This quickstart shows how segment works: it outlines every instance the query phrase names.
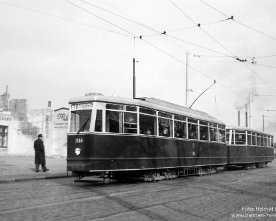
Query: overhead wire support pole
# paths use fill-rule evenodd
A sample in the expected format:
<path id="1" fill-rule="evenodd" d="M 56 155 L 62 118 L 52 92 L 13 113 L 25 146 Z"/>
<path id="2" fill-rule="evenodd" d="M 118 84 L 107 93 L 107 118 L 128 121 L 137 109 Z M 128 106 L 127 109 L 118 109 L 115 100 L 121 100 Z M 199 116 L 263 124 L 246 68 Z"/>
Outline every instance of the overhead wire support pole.
<path id="1" fill-rule="evenodd" d="M 133 99 L 137 98 L 136 97 L 136 83 L 135 68 L 135 63 L 136 61 L 134 57 L 133 60 Z"/>
<path id="2" fill-rule="evenodd" d="M 135 70 L 136 72 L 135 68 L 136 69 L 135 65 L 136 61 L 135 56 L 136 58 L 136 37 L 134 37 L 133 46 L 133 99 L 137 98 L 136 97 L 136 75 Z"/>
<path id="3" fill-rule="evenodd" d="M 211 85 L 202 92 L 193 102 L 190 106 L 189 108 L 191 108 L 196 101 L 210 88 L 214 85 L 216 84 L 216 80 L 215 79 L 212 85 Z"/>
<path id="4" fill-rule="evenodd" d="M 248 116 L 248 125 L 250 129 L 252 125 L 251 124 L 251 117 L 252 119 L 251 112 L 251 93 L 249 90 L 249 101 Z"/>
<path id="5" fill-rule="evenodd" d="M 188 104 L 188 95 L 189 91 L 188 78 L 188 66 L 189 54 L 190 53 L 186 52 L 186 96 L 185 105 L 187 108 Z"/>

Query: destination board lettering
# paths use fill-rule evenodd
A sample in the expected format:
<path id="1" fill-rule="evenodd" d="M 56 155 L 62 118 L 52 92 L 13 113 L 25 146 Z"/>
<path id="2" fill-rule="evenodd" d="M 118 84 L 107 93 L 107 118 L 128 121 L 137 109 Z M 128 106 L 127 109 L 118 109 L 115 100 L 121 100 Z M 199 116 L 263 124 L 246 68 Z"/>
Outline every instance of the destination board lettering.
<path id="1" fill-rule="evenodd" d="M 92 109 L 92 105 L 93 107 L 92 103 L 81 103 L 79 104 L 72 104 L 71 106 L 71 110 L 79 110 Z"/>

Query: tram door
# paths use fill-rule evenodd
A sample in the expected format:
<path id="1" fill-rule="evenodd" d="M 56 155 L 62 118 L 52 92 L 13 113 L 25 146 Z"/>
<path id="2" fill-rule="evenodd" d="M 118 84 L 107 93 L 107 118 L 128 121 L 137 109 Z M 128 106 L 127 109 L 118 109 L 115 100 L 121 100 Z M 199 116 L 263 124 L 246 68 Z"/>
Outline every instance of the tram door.
<path id="1" fill-rule="evenodd" d="M 7 148 L 8 138 L 8 127 L 6 126 L 0 126 L 0 148 Z"/>

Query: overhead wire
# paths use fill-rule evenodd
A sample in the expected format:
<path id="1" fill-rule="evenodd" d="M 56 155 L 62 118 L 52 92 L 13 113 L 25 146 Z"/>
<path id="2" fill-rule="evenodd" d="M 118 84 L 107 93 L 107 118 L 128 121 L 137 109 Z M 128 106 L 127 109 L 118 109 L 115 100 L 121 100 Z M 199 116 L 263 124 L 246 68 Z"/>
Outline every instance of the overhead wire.
<path id="1" fill-rule="evenodd" d="M 82 10 L 91 15 L 92 15 L 97 18 L 117 28 L 131 35 L 133 36 L 131 37 L 137 37 L 136 35 L 129 31 L 125 29 L 120 26 L 113 23 L 98 15 L 78 5 L 68 0 L 65 0 L 65 1 L 73 6 Z"/>
<path id="2" fill-rule="evenodd" d="M 273 36 L 267 34 L 257 29 L 250 26 L 235 19 L 234 20 L 234 16 L 231 16 L 230 18 L 235 22 L 247 28 L 256 32 L 265 36 L 274 40 L 276 40 L 276 38 Z M 198 0 L 210 8 L 214 10 L 220 14 L 224 16 L 229 18 L 228 14 L 227 16 L 224 12 L 223 12 L 214 7 L 202 0 Z"/>
<path id="3" fill-rule="evenodd" d="M 125 36 L 129 37 L 138 38 L 138 36 L 137 36 L 129 31 L 97 15 L 86 9 L 67 0 L 65 0 L 65 1 L 74 6 L 100 19 L 125 32 L 131 35 L 129 35 L 111 30 L 95 26 L 77 21 L 63 17 L 48 13 L 47 13 L 29 8 L 8 3 L 6 3 L 0 2 L 0 4 L 4 4 L 19 8 L 20 8 L 38 13 L 49 16 L 75 23 L 88 26 L 91 27 L 106 31 Z M 170 54 L 159 48 L 158 48 L 147 41 L 141 38 L 142 36 L 139 37 L 139 38 L 148 44 L 149 44 L 159 50 L 182 63 L 186 65 L 186 63 L 174 56 Z M 192 69 L 202 74 L 206 77 L 213 80 L 213 79 L 206 74 L 201 71 L 196 69 L 196 68 L 190 66 Z M 223 54 L 223 53 L 218 52 L 211 49 L 207 49 L 204 47 L 192 43 L 193 45 L 198 46 L 207 50 L 208 50 L 212 51 L 216 53 Z M 138 22 L 132 21 L 133 22 L 137 24 L 150 29 L 157 32 L 156 30 L 142 24 Z M 171 37 L 178 40 L 181 40 L 176 37 L 165 34 L 167 36 Z M 230 89 L 228 87 L 223 85 L 224 84 L 218 83 L 220 84 L 224 87 L 228 89 Z M 239 95 L 231 90 L 230 91 L 240 97 Z M 271 55 L 269 56 L 263 56 L 265 57 L 276 56 L 276 55 Z M 186 41 L 182 39 L 181 41 Z M 128 18 L 123 17 L 126 19 Z M 85 2 L 82 0 L 81 0 L 81 1 Z M 130 18 L 129 21 L 131 21 Z M 121 15 L 116 15 L 119 16 Z M 163 34 L 165 33 L 160 33 Z M 226 56 L 228 55 L 223 55 Z"/>
<path id="4" fill-rule="evenodd" d="M 126 20 L 130 22 L 134 23 L 143 27 L 151 30 L 155 32 L 160 33 L 158 30 L 156 30 L 153 28 L 149 26 L 143 24 L 132 19 L 130 19 L 126 17 L 112 11 L 108 10 L 104 8 L 94 4 L 90 2 L 88 2 L 84 0 L 78 0 L 93 7 L 99 9 L 103 11 L 111 14 Z"/>
<path id="5" fill-rule="evenodd" d="M 172 58 L 183 64 L 188 66 L 191 69 L 203 75 L 207 78 L 213 81 L 216 79 L 212 78 L 205 73 L 198 69 L 188 64 L 182 60 L 175 56 L 169 53 L 157 46 L 146 40 L 142 38 L 141 40 L 143 41 L 152 47 Z M 229 87 L 228 87 L 220 82 L 217 81 L 217 83 L 221 85 L 223 87 L 227 89 L 235 95 L 247 101 L 249 99 L 244 97 L 243 97 L 239 94 L 234 91 Z M 257 107 L 257 109 L 259 109 L 261 108 L 255 105 L 253 105 Z M 263 107 L 262 110 L 264 110 Z"/>
<path id="6" fill-rule="evenodd" d="M 196 25 L 206 34 L 218 44 L 222 47 L 229 53 L 231 54 L 233 58 L 239 61 L 245 65 L 245 67 L 246 67 L 255 75 L 262 81 L 266 83 L 268 87 L 269 87 L 274 91 L 276 91 L 276 89 L 275 89 L 268 84 L 261 78 L 257 72 L 252 69 L 246 64 L 247 60 L 246 59 L 242 59 L 236 56 L 228 49 L 205 30 L 201 28 L 199 23 L 198 23 L 194 20 L 183 10 L 171 0 L 169 0 L 170 3 L 186 16 L 190 21 Z M 227 18 L 232 19 L 233 19 L 233 16 Z M 223 14 L 225 15 L 224 12 Z M 201 1 L 203 0 L 199 0 Z"/>
<path id="7" fill-rule="evenodd" d="M 124 33 L 118 32 L 110 29 L 106 29 L 101 27 L 86 23 L 75 20 L 68 18 L 60 16 L 46 12 L 45 12 L 38 10 L 22 6 L 15 4 L 4 2 L 0 2 L 0 4 L 6 5 L 12 7 L 22 9 L 33 12 L 33 13 L 37 13 L 42 15 L 51 17 L 62 20 L 69 22 L 75 23 L 76 24 L 85 26 L 108 32 L 120 35 L 127 37 L 133 37 Z"/>
<path id="8" fill-rule="evenodd" d="M 155 46 L 151 43 L 142 38 L 144 37 L 140 35 L 139 38 L 156 49 L 163 52 L 164 53 L 178 61 L 186 65 L 187 64 L 180 59 L 175 56 L 172 55 L 162 49 Z M 116 13 L 114 13 L 108 10 L 105 10 L 106 12 L 111 13 L 114 15 L 118 16 L 122 18 L 135 23 L 144 27 L 149 27 L 141 24 L 141 23 L 133 21 L 133 20 L 127 18 Z M 136 36 L 132 33 L 124 29 L 117 25 L 112 23 L 105 19 L 99 16 L 96 16 L 97 17 L 104 21 L 109 23 L 116 27 L 120 28 L 120 29 L 132 34 L 135 41 L 135 38 L 138 38 L 138 36 Z M 213 79 L 208 76 L 208 75 L 201 71 L 191 66 L 189 67 L 196 71 L 200 73 L 206 77 L 213 80 Z M 81 7 L 67 0 L 66 1 L 68 2 L 79 8 L 80 8 L 89 13 L 95 16 L 95 15 L 96 14 L 92 13 L 88 10 Z M 226 86 L 220 83 L 218 84 L 220 84 L 224 87 L 228 89 L 233 93 L 240 97 L 241 97 L 240 95 L 236 93 Z M 160 34 L 167 35 L 165 31 L 162 33 Z M 150 29 L 155 31 L 157 31 L 154 29 Z M 82 1 L 84 0 L 79 0 Z M 104 10 L 103 8 L 102 10 Z M 221 52 L 220 54 L 222 54 Z M 243 99 L 245 99 L 244 97 Z"/>
<path id="9" fill-rule="evenodd" d="M 167 33 L 167 31 L 160 31 L 142 23 L 134 20 L 135 19 L 130 19 L 126 17 L 114 12 L 110 10 L 108 10 L 95 4 L 93 4 L 84 0 L 80 0 L 78 1 L 83 2 L 91 6 L 100 10 L 118 17 L 125 20 L 133 23 L 137 25 L 141 26 L 154 32 L 156 32 L 155 34 L 145 35 L 141 35 L 138 37 L 146 37 L 162 35 L 168 36 L 168 37 L 173 38 L 179 41 L 182 41 L 186 43 L 212 52 L 225 55 L 224 53 L 220 52 L 195 43 L 190 42 L 183 39 L 181 39 L 175 36 L 169 35 Z M 69 0 L 65 0 L 67 1 Z"/>
<path id="10" fill-rule="evenodd" d="M 210 34 L 204 29 L 202 28 L 200 23 L 198 23 L 193 19 L 183 10 L 171 0 L 169 0 L 170 3 L 181 12 L 196 26 L 212 39 L 214 41 L 218 44 L 226 51 L 233 56 L 234 56 L 233 53 L 217 40 Z"/>

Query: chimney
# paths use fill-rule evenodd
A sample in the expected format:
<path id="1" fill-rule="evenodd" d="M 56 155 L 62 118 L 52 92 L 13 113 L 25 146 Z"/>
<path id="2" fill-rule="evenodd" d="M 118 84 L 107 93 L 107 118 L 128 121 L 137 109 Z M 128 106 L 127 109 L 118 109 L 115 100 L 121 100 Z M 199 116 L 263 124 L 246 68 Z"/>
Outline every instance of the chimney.
<path id="1" fill-rule="evenodd" d="M 48 101 L 48 108 L 51 108 L 51 101 Z"/>

